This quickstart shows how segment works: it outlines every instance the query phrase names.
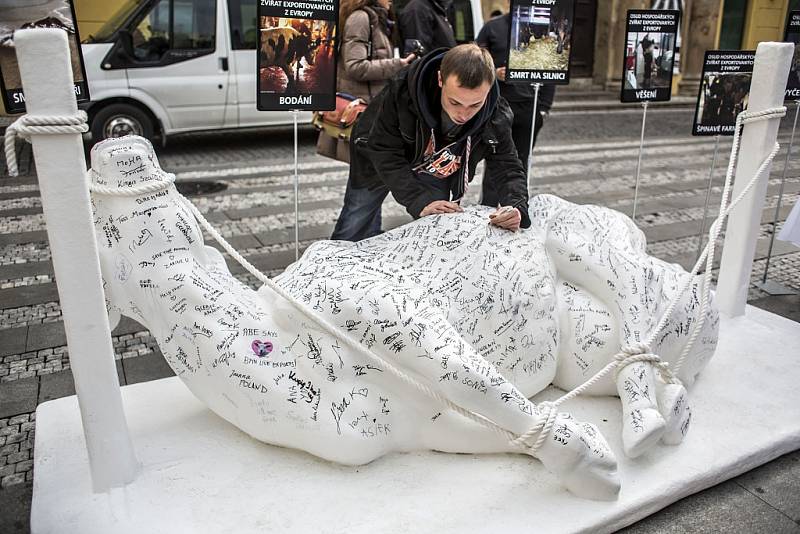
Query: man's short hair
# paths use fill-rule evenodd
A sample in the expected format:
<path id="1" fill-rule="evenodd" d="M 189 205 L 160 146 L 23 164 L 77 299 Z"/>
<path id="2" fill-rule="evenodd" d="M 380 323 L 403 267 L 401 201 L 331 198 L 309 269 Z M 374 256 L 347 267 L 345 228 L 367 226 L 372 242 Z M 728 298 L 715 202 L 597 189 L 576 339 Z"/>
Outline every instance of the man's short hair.
<path id="1" fill-rule="evenodd" d="M 446 81 L 449 76 L 455 75 L 460 86 L 470 89 L 474 89 L 485 83 L 493 84 L 495 80 L 495 68 L 490 52 L 473 43 L 459 45 L 446 52 L 441 63 L 440 70 L 442 81 Z"/>

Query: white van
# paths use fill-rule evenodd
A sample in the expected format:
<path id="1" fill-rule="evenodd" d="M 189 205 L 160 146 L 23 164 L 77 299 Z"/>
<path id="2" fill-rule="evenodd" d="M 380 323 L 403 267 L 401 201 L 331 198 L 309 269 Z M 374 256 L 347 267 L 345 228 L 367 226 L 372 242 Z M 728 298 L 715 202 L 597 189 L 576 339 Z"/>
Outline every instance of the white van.
<path id="1" fill-rule="evenodd" d="M 290 124 L 293 118 L 289 112 L 261 112 L 256 109 L 256 86 L 257 0 L 128 0 L 97 33 L 85 39 L 82 48 L 92 101 L 83 107 L 88 111 L 93 141 L 135 133 L 150 138 L 194 131 Z M 454 0 L 454 17 L 457 41 L 462 42 L 472 41 L 482 23 L 480 0 Z M 394 6 L 399 10 L 407 1 L 399 0 Z M 311 113 L 304 113 L 301 120 L 309 121 Z"/>

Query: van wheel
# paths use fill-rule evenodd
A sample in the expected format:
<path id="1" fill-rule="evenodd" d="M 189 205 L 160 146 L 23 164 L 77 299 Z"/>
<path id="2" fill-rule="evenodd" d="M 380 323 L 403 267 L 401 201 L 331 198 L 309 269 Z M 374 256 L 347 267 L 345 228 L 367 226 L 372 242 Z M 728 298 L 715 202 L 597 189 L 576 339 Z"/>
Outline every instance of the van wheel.
<path id="1" fill-rule="evenodd" d="M 133 105 L 121 103 L 115 103 L 100 109 L 95 115 L 92 121 L 91 128 L 92 136 L 95 143 L 105 139 L 130 135 L 138 135 L 149 139 L 153 139 L 154 129 L 153 122 L 145 112 Z"/>

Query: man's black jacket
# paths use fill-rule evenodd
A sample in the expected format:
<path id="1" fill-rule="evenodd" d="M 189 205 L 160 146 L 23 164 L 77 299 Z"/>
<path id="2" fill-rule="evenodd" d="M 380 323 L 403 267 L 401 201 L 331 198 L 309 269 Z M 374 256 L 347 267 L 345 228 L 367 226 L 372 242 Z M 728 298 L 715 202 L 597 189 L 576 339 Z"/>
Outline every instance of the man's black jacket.
<path id="1" fill-rule="evenodd" d="M 417 39 L 423 46 L 426 53 L 442 47 L 452 47 L 456 45 L 453 29 L 447 18 L 448 4 L 447 0 L 411 0 L 403 9 L 399 16 L 399 28 L 404 47 L 406 39 Z M 410 49 L 403 52 L 409 53 Z"/>
<path id="2" fill-rule="evenodd" d="M 386 184 L 397 202 L 403 205 L 412 217 L 419 218 L 421 210 L 433 201 L 441 199 L 441 195 L 415 177 L 413 168 L 421 163 L 432 132 L 439 128 L 441 90 L 438 86 L 438 68 L 445 51 L 435 51 L 400 72 L 371 102 L 356 124 L 352 133 L 350 179 L 352 187 L 372 189 Z M 472 144 L 467 168 L 468 180 L 472 182 L 477 164 L 484 159 L 491 161 L 500 178 L 497 185 L 501 205 L 517 206 L 522 216 L 521 227 L 529 227 L 527 180 L 511 136 L 512 112 L 495 84 L 480 112 L 461 128 L 460 139 L 470 135 Z"/>

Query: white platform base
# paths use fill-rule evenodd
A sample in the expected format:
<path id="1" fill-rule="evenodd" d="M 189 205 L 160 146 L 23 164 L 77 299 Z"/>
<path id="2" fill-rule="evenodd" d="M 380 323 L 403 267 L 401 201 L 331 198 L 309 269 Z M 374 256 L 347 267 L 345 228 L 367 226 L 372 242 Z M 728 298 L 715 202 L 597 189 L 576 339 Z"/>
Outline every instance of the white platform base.
<path id="1" fill-rule="evenodd" d="M 31 524 L 33 533 L 156 533 L 345 532 L 349 533 L 464 532 L 609 532 L 632 523 L 688 495 L 735 476 L 800 447 L 800 324 L 749 306 L 746 317 L 722 320 L 718 353 L 690 392 L 694 411 L 692 427 L 684 443 L 677 447 L 660 446 L 633 461 L 621 454 L 619 400 L 610 398 L 579 398 L 564 407 L 580 419 L 596 423 L 618 455 L 623 486 L 618 502 L 582 501 L 566 492 L 538 461 L 521 455 L 455 455 L 435 453 L 395 454 L 358 468 L 341 467 L 298 452 L 258 443 L 204 408 L 176 377 L 122 388 L 124 403 L 141 470 L 136 482 L 106 494 L 93 494 L 76 397 L 67 397 L 38 406 Z"/>

